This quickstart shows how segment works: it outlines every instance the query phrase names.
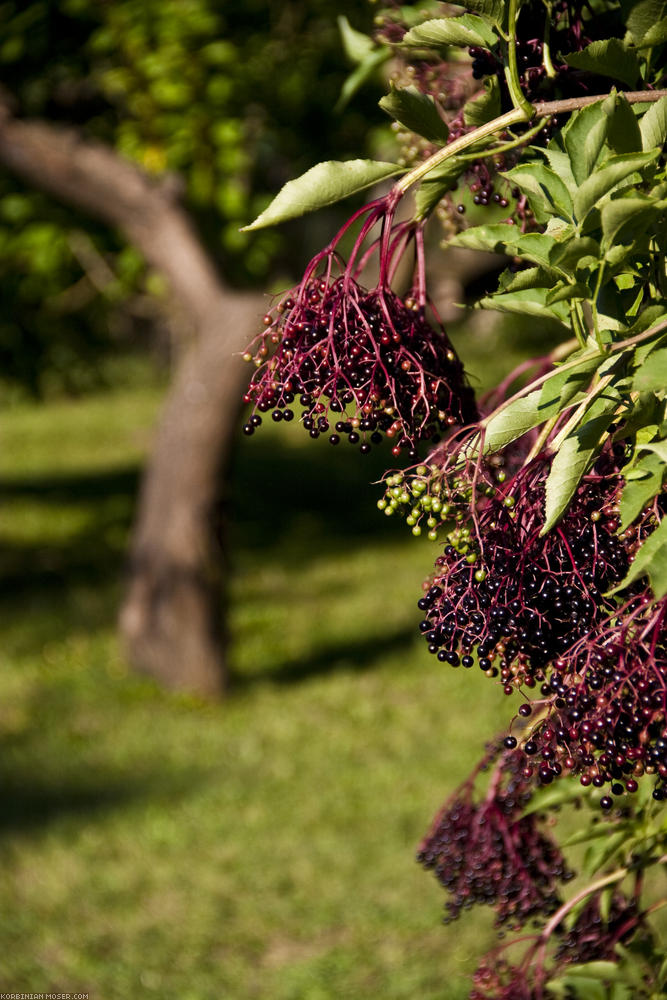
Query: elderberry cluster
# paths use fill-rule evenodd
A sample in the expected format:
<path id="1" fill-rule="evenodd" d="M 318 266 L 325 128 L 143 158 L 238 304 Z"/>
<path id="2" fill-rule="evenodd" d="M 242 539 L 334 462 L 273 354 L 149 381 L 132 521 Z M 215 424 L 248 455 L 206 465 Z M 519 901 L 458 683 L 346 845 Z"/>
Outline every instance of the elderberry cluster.
<path id="1" fill-rule="evenodd" d="M 603 916 L 601 912 L 599 893 L 592 895 L 579 913 L 573 926 L 562 935 L 555 956 L 556 961 L 571 964 L 583 964 L 588 962 L 604 960 L 613 961 L 616 957 L 615 947 L 632 936 L 641 920 L 636 900 L 628 897 L 617 889 L 610 900 L 607 913 Z"/>
<path id="2" fill-rule="evenodd" d="M 250 435 L 262 422 L 261 414 L 270 411 L 273 421 L 293 420 L 295 403 L 301 407 L 301 423 L 313 439 L 327 433 L 330 444 L 337 445 L 344 436 L 364 454 L 386 437 L 393 441 L 393 454 L 399 456 L 404 449 L 413 461 L 420 440 L 437 441 L 444 430 L 475 418 L 474 398 L 465 381 L 463 369 L 442 329 L 436 330 L 426 319 L 425 310 L 412 295 L 402 298 L 386 287 L 368 291 L 348 274 L 310 277 L 265 317 L 265 330 L 245 356 L 258 367 L 243 401 L 254 404 L 254 410 L 243 430 Z"/>
<path id="3" fill-rule="evenodd" d="M 536 724 L 522 748 L 527 760 L 523 773 L 528 776 L 534 772 L 542 783 L 547 783 L 562 770 L 578 775 L 582 785 L 610 789 L 599 801 L 603 809 L 611 809 L 615 797 L 638 791 L 638 778 L 645 774 L 656 776 L 653 798 L 659 801 L 667 799 L 667 630 L 665 601 L 653 606 L 646 591 L 632 600 L 617 614 L 576 644 L 567 656 L 558 659 L 549 678 L 541 687 L 543 718 Z M 509 735 L 504 742 L 509 749 L 517 746 L 517 738 Z"/>
<path id="4" fill-rule="evenodd" d="M 470 668 L 476 650 L 480 668 L 497 676 L 498 671 L 508 694 L 522 684 L 532 687 L 544 677 L 545 668 L 564 653 L 612 610 L 615 603 L 604 594 L 624 577 L 628 567 L 628 552 L 616 533 L 618 519 L 612 502 L 599 489 L 604 476 L 599 469 L 584 479 L 559 527 L 542 538 L 544 486 L 549 464 L 541 460 L 526 466 L 489 500 L 479 514 L 476 526 L 462 525 L 452 533 L 442 556 L 436 562 L 436 574 L 418 605 L 426 614 L 420 626 L 432 653 L 445 662 Z"/>
<path id="5" fill-rule="evenodd" d="M 485 904 L 496 908 L 496 926 L 519 927 L 527 921 L 548 916 L 560 905 L 557 884 L 572 877 L 555 842 L 541 831 L 535 813 L 519 818 L 522 809 L 530 797 L 530 788 L 521 775 L 521 755 L 512 753 L 503 759 L 492 778 L 490 790 L 482 802 L 474 802 L 472 786 L 466 785 L 437 818 L 433 828 L 421 846 L 417 859 L 428 869 L 432 869 L 441 884 L 450 895 L 445 908 L 445 923 L 455 920 L 463 910 L 475 904 Z"/>

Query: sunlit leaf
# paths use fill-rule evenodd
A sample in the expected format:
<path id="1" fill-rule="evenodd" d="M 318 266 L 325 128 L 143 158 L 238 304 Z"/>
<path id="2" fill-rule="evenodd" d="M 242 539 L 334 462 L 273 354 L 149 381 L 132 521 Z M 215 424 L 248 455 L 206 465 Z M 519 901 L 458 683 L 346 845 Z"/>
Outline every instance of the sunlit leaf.
<path id="1" fill-rule="evenodd" d="M 581 51 L 567 55 L 564 60 L 571 66 L 599 75 L 621 81 L 630 87 L 634 87 L 639 77 L 639 64 L 635 52 L 624 45 L 619 39 L 611 38 L 600 41 L 594 41 Z"/>
<path id="2" fill-rule="evenodd" d="M 250 231 L 274 225 L 306 214 L 355 194 L 386 178 L 405 172 L 405 168 L 396 164 L 379 161 L 357 159 L 349 161 L 328 161 L 318 164 L 296 179 L 287 182 L 268 207 L 250 225 L 243 227 L 243 231 Z"/>
<path id="3" fill-rule="evenodd" d="M 667 593 L 667 518 L 664 518 L 654 532 L 645 540 L 637 552 L 625 578 L 612 592 L 615 593 L 627 587 L 636 580 L 648 574 L 653 593 L 656 600 L 661 600 Z"/>
<path id="4" fill-rule="evenodd" d="M 457 17 L 437 18 L 426 21 L 412 28 L 403 36 L 402 45 L 437 47 L 452 45 L 465 47 L 476 46 L 487 48 L 492 46 L 497 42 L 497 37 L 484 18 L 470 13 Z"/>
<path id="5" fill-rule="evenodd" d="M 667 95 L 652 104 L 641 119 L 639 126 L 642 138 L 643 149 L 647 151 L 663 145 L 667 136 Z"/>
<path id="6" fill-rule="evenodd" d="M 596 205 L 620 183 L 656 159 L 660 152 L 658 149 L 647 152 L 611 157 L 603 166 L 594 171 L 592 175 L 582 183 L 574 198 L 574 212 L 577 220 L 582 223 L 590 211 Z"/>

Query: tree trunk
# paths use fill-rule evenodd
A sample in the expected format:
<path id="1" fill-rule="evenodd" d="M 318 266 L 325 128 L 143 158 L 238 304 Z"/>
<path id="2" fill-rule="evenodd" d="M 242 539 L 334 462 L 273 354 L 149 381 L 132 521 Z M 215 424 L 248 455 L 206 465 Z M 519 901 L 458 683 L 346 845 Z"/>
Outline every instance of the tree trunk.
<path id="1" fill-rule="evenodd" d="M 230 356 L 230 334 L 240 341 L 236 349 L 243 349 L 261 304 L 257 296 L 238 296 L 225 298 L 224 315 L 219 312 L 181 361 L 167 398 L 144 479 L 130 555 L 129 582 L 120 617 L 120 627 L 131 662 L 171 688 L 186 690 L 204 696 L 217 696 L 224 692 L 227 677 L 223 660 L 226 641 L 223 601 L 226 570 L 225 519 L 222 498 L 232 437 L 239 409 L 242 361 Z"/>
<path id="2" fill-rule="evenodd" d="M 173 192 L 105 146 L 83 140 L 77 133 L 42 122 L 28 122 L 13 118 L 8 107 L 0 103 L 0 162 L 30 184 L 117 227 L 141 251 L 150 265 L 164 273 L 180 312 L 189 318 L 194 335 L 178 366 L 158 428 L 154 448 L 145 473 L 131 547 L 128 587 L 119 622 L 130 663 L 170 687 L 208 697 L 221 695 L 226 686 L 224 600 L 225 557 L 220 535 L 222 483 L 238 410 L 243 365 L 237 355 L 251 338 L 253 323 L 261 311 L 261 296 L 236 294 L 222 282 Z"/>

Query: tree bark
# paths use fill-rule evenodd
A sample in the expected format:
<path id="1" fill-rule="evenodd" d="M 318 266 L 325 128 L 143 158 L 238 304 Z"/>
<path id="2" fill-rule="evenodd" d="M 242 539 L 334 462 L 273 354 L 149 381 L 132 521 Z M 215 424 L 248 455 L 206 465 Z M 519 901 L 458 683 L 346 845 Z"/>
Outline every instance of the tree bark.
<path id="1" fill-rule="evenodd" d="M 32 185 L 118 228 L 167 279 L 174 300 L 191 325 L 193 336 L 177 367 L 144 476 L 130 551 L 128 586 L 119 619 L 120 629 L 131 665 L 171 687 L 207 697 L 221 696 L 227 683 L 223 597 L 225 572 L 224 548 L 220 536 L 222 486 L 237 414 L 244 367 L 238 355 L 251 336 L 253 322 L 262 310 L 261 295 L 233 292 L 222 281 L 173 192 L 105 146 L 84 140 L 76 133 L 49 124 L 18 120 L 0 103 L 0 163 Z"/>

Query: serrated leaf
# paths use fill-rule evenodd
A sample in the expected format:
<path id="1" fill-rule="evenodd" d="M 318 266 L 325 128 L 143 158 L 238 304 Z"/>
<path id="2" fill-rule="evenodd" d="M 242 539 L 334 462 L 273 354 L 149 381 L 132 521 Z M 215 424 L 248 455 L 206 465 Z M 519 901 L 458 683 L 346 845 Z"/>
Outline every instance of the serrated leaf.
<path id="1" fill-rule="evenodd" d="M 513 273 L 508 270 L 504 271 L 499 282 L 499 291 L 515 291 L 536 288 L 545 288 L 550 289 L 554 284 L 555 279 L 554 275 L 543 268 L 539 267 L 532 267 Z"/>
<path id="2" fill-rule="evenodd" d="M 546 304 L 547 289 L 534 287 L 529 289 L 506 293 L 497 294 L 482 298 L 478 303 L 481 308 L 492 309 L 503 312 L 552 320 L 567 326 L 568 307 L 562 303 Z"/>
<path id="3" fill-rule="evenodd" d="M 484 440 L 484 453 L 491 453 L 496 452 L 548 418 L 557 408 L 559 404 L 558 400 L 540 409 L 540 402 L 542 398 L 542 389 L 537 389 L 527 395 L 516 400 L 491 419 L 487 425 Z"/>
<path id="4" fill-rule="evenodd" d="M 589 383 L 592 376 L 600 364 L 601 356 L 584 359 L 578 367 L 557 369 L 551 377 L 545 381 L 541 389 L 540 405 L 545 406 L 556 401 L 562 407 L 571 401 Z M 575 359 L 570 358 L 567 365 Z"/>
<path id="5" fill-rule="evenodd" d="M 616 593 L 643 576 L 648 575 L 653 593 L 656 600 L 661 600 L 667 593 L 667 518 L 662 520 L 658 527 L 644 542 L 636 554 L 625 578 L 611 593 Z"/>
<path id="6" fill-rule="evenodd" d="M 639 65 L 636 54 L 625 46 L 619 39 L 612 38 L 593 42 L 580 52 L 572 53 L 565 57 L 565 62 L 574 67 L 593 73 L 621 81 L 630 87 L 634 87 L 639 77 Z"/>
<path id="7" fill-rule="evenodd" d="M 338 15 L 337 22 L 343 47 L 345 54 L 350 61 L 357 63 L 363 62 L 372 53 L 375 48 L 375 44 L 372 38 L 352 27 L 347 17 L 343 15 Z"/>
<path id="8" fill-rule="evenodd" d="M 475 46 L 490 48 L 496 43 L 497 37 L 492 29 L 483 18 L 473 14 L 465 14 L 458 17 L 437 18 L 426 21 L 412 28 L 403 37 L 401 45 L 437 47 L 452 45 L 468 47 Z"/>
<path id="9" fill-rule="evenodd" d="M 379 101 L 379 107 L 406 128 L 431 142 L 445 145 L 449 134 L 449 129 L 439 113 L 432 97 L 422 94 L 413 86 L 401 89 L 394 89 Z"/>
<path id="10" fill-rule="evenodd" d="M 594 171 L 592 175 L 581 184 L 574 198 L 574 213 L 579 223 L 583 222 L 590 211 L 595 206 L 621 182 L 653 161 L 659 154 L 659 150 L 652 151 L 622 156 L 611 157 L 603 166 Z"/>
<path id="11" fill-rule="evenodd" d="M 655 203 L 645 198 L 628 196 L 609 200 L 602 205 L 600 212 L 604 241 L 607 246 L 613 246 L 616 242 L 626 243 L 647 229 L 651 217 L 658 219 L 661 213 L 660 203 Z"/>
<path id="12" fill-rule="evenodd" d="M 653 104 L 642 117 L 639 124 L 643 148 L 646 151 L 662 146 L 667 138 L 667 95 Z"/>
<path id="13" fill-rule="evenodd" d="M 580 237 L 571 239 L 555 244 L 550 253 L 550 263 L 573 275 L 580 267 L 582 262 L 585 258 L 590 257 L 597 262 L 600 256 L 600 247 L 597 241 L 590 237 Z"/>
<path id="14" fill-rule="evenodd" d="M 465 6 L 482 17 L 490 23 L 502 27 L 504 19 L 505 9 L 505 4 L 500 0 L 466 0 Z"/>
<path id="15" fill-rule="evenodd" d="M 552 169 L 541 163 L 526 163 L 504 172 L 503 176 L 525 193 L 529 199 L 533 212 L 539 213 L 540 217 L 539 221 L 545 221 L 549 214 L 561 215 L 571 220 L 573 204 L 571 196 L 564 182 Z"/>
<path id="16" fill-rule="evenodd" d="M 557 148 L 553 142 L 546 148 L 534 147 L 530 147 L 536 154 L 540 154 L 546 157 L 549 165 L 563 181 L 571 195 L 573 195 L 577 186 L 572 170 L 570 159 L 567 153 Z"/>
<path id="17" fill-rule="evenodd" d="M 656 23 L 651 26 L 644 36 L 641 43 L 638 47 L 643 48 L 655 47 L 664 43 L 667 39 L 667 17 L 663 17 Z"/>
<path id="18" fill-rule="evenodd" d="M 536 233 L 530 233 L 517 236 L 511 245 L 521 257 L 526 258 L 537 264 L 549 269 L 552 265 L 552 255 L 557 245 L 552 237 L 546 234 Z"/>
<path id="19" fill-rule="evenodd" d="M 405 172 L 405 168 L 393 163 L 358 159 L 349 161 L 326 161 L 315 166 L 299 177 L 286 183 L 268 207 L 250 224 L 244 227 L 241 231 L 251 231 L 271 226 L 306 214 L 355 194 L 386 178 Z"/>
<path id="20" fill-rule="evenodd" d="M 514 242 L 518 236 L 514 227 L 504 223 L 490 225 L 474 226 L 457 234 L 449 241 L 449 245 L 490 252 L 504 252 L 507 245 Z"/>
<path id="21" fill-rule="evenodd" d="M 650 353 L 645 364 L 638 369 L 633 382 L 633 389 L 637 391 L 650 391 L 663 392 L 667 390 L 667 347 L 654 350 Z"/>
<path id="22" fill-rule="evenodd" d="M 609 112 L 613 106 L 613 96 L 581 109 L 572 116 L 563 132 L 563 139 L 570 160 L 572 172 L 577 184 L 581 184 L 592 173 L 604 144 L 609 123 Z"/>
<path id="23" fill-rule="evenodd" d="M 617 154 L 633 153 L 642 151 L 642 138 L 637 119 L 629 103 L 622 94 L 616 94 L 615 99 L 615 105 L 609 119 L 609 127 L 607 133 L 607 143 Z"/>
<path id="24" fill-rule="evenodd" d="M 500 84 L 497 77 L 493 76 L 484 80 L 484 91 L 476 97 L 468 101 L 463 107 L 464 120 L 467 125 L 479 126 L 488 122 L 499 116 L 501 112 Z"/>
<path id="25" fill-rule="evenodd" d="M 545 489 L 545 522 L 540 534 L 544 535 L 556 525 L 567 508 L 581 479 L 596 456 L 604 434 L 612 420 L 618 403 L 618 398 L 601 397 L 594 402 L 587 412 L 585 422 L 574 432 L 565 439 L 553 458 Z"/>
<path id="26" fill-rule="evenodd" d="M 665 469 L 664 463 L 656 454 L 647 454 L 633 464 L 630 472 L 626 476 L 624 471 L 625 483 L 619 504 L 620 529 L 625 530 L 640 514 L 651 500 L 661 492 Z"/>
<path id="27" fill-rule="evenodd" d="M 422 219 L 427 217 L 446 194 L 452 189 L 461 173 L 467 166 L 466 162 L 455 157 L 451 157 L 428 174 L 421 182 L 414 196 L 417 218 Z"/>
<path id="28" fill-rule="evenodd" d="M 628 14 L 626 23 L 635 45 L 640 45 L 646 37 L 647 32 L 659 22 L 665 13 L 665 0 L 641 0 L 633 4 L 632 8 Z"/>
<path id="29" fill-rule="evenodd" d="M 573 299 L 586 299 L 591 295 L 587 285 L 580 282 L 576 282 L 573 284 L 561 284 L 557 287 L 550 290 L 546 300 L 547 304 L 552 304 L 563 301 L 570 301 Z"/>

